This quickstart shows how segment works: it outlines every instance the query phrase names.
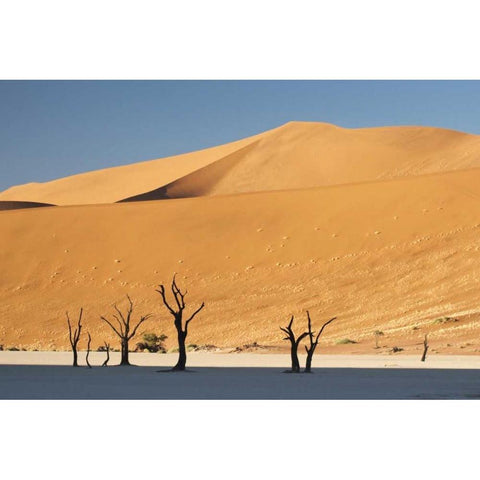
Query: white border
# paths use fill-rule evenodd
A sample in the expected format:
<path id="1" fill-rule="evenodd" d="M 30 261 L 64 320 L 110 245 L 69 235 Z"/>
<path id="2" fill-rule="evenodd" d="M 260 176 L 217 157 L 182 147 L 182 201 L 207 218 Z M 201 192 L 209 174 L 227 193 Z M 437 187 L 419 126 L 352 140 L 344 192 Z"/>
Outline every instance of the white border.
<path id="1" fill-rule="evenodd" d="M 354 1 L 350 0 L 321 1 L 251 0 L 236 1 L 214 0 L 168 2 L 155 0 L 86 0 L 80 1 L 50 0 L 3 0 L 0 7 L 0 78 L 21 79 L 108 79 L 112 78 L 133 79 L 279 79 L 382 79 L 386 78 L 407 79 L 479 79 L 480 68 L 477 60 L 478 22 L 476 2 L 464 0 L 449 2 L 425 0 L 404 0 L 400 2 L 373 0 Z"/>

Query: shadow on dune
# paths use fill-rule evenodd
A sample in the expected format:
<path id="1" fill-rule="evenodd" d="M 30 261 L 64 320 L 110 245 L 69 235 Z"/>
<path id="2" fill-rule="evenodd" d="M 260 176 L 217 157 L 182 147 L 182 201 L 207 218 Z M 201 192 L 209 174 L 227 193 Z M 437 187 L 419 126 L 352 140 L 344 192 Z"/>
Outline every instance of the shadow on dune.
<path id="1" fill-rule="evenodd" d="M 0 211 L 5 210 L 12 210 L 29 208 L 50 207 L 56 205 L 45 203 L 36 202 L 22 201 L 0 201 Z"/>
<path id="2" fill-rule="evenodd" d="M 208 195 L 211 190 L 238 165 L 244 161 L 248 153 L 260 142 L 258 140 L 212 163 L 159 188 L 120 200 L 116 203 L 139 201 L 160 200 L 167 199 L 195 197 Z"/>
<path id="3" fill-rule="evenodd" d="M 369 399 L 480 399 L 480 369 L 433 369 L 345 368 L 318 368 L 310 375 L 300 374 L 284 375 L 284 368 L 208 367 L 190 367 L 194 375 L 186 375 L 182 372 L 159 375 L 158 367 L 78 368 L 64 366 L 2 365 L 0 369 L 0 399 L 7 399 L 221 399 Z"/>

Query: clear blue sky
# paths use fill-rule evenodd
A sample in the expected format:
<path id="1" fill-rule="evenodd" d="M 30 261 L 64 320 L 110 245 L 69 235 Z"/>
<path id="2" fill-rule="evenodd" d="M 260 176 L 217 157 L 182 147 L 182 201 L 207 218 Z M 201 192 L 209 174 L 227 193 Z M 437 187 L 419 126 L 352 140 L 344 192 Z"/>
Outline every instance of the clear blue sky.
<path id="1" fill-rule="evenodd" d="M 394 125 L 421 125 L 442 127 L 480 134 L 480 81 L 0 81 L 0 160 L 1 172 L 0 191 L 12 185 L 35 181 L 41 182 L 86 171 L 187 152 L 239 139 L 280 125 L 290 120 L 327 122 L 346 127 L 360 127 Z"/>

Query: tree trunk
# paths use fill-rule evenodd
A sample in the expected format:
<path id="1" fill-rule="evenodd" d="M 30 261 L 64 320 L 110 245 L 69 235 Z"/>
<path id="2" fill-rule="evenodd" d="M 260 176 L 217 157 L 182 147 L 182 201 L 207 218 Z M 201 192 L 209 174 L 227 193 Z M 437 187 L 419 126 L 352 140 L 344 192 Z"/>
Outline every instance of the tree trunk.
<path id="1" fill-rule="evenodd" d="M 425 362 L 428 349 L 429 348 L 427 344 L 426 346 L 425 344 L 423 354 L 421 360 L 423 362 Z"/>
<path id="2" fill-rule="evenodd" d="M 74 349 L 73 350 L 73 367 L 78 367 L 78 356 L 76 348 Z"/>
<path id="3" fill-rule="evenodd" d="M 121 345 L 121 361 L 120 365 L 130 365 L 129 360 L 128 342 L 127 341 L 123 341 Z"/>
<path id="4" fill-rule="evenodd" d="M 110 346 L 108 346 L 110 345 L 106 346 L 106 349 L 107 357 L 103 364 L 102 363 L 102 367 L 104 366 L 108 366 L 109 358 L 110 360 L 109 350 Z"/>
<path id="5" fill-rule="evenodd" d="M 421 360 L 423 362 L 425 362 L 426 357 L 429 346 L 428 343 L 428 336 L 426 333 L 424 340 L 424 349 L 423 354 Z"/>
<path id="6" fill-rule="evenodd" d="M 292 369 L 292 373 L 299 373 L 300 371 L 300 366 L 297 352 L 298 346 L 298 344 L 292 342 L 291 347 L 291 353 Z"/>
<path id="7" fill-rule="evenodd" d="M 178 336 L 179 356 L 177 363 L 172 370 L 175 371 L 184 371 L 186 366 L 186 354 L 185 339 L 186 337 L 180 326 L 179 328 L 176 324 Z"/>
<path id="8" fill-rule="evenodd" d="M 311 369 L 312 359 L 314 351 L 312 350 L 311 350 L 307 352 L 307 354 L 306 363 L 304 371 L 306 373 L 311 373 Z"/>

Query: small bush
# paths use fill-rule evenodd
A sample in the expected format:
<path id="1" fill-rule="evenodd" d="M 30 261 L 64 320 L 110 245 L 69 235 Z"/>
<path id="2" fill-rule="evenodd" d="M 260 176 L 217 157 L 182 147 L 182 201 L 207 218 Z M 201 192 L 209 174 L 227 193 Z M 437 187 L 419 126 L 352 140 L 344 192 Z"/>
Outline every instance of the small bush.
<path id="1" fill-rule="evenodd" d="M 404 350 L 404 349 L 400 347 L 394 346 L 391 351 L 393 352 L 391 353 L 396 353 Z"/>
<path id="2" fill-rule="evenodd" d="M 186 345 L 186 348 L 187 352 L 195 351 L 198 347 L 198 345 L 194 344 L 188 344 L 190 345 Z"/>
<path id="3" fill-rule="evenodd" d="M 20 351 L 20 349 L 16 347 L 11 347 L 7 348 L 7 351 Z"/>
<path id="4" fill-rule="evenodd" d="M 217 350 L 217 347 L 214 345 L 210 344 L 206 344 L 204 345 L 200 345 L 195 348 L 195 351 L 208 351 Z"/>
<path id="5" fill-rule="evenodd" d="M 179 348 L 178 347 L 174 347 L 170 349 L 169 349 L 167 353 L 177 353 L 179 352 Z"/>
<path id="6" fill-rule="evenodd" d="M 163 334 L 157 336 L 155 333 L 144 333 L 142 339 L 143 337 L 143 341 L 136 344 L 135 351 L 147 351 L 151 353 L 157 353 L 155 352 L 163 353 L 167 352 L 164 346 L 163 343 L 168 337 Z"/>
<path id="7" fill-rule="evenodd" d="M 350 344 L 356 344 L 357 342 L 348 338 L 344 338 L 344 339 L 337 340 L 336 343 L 337 345 Z"/>

